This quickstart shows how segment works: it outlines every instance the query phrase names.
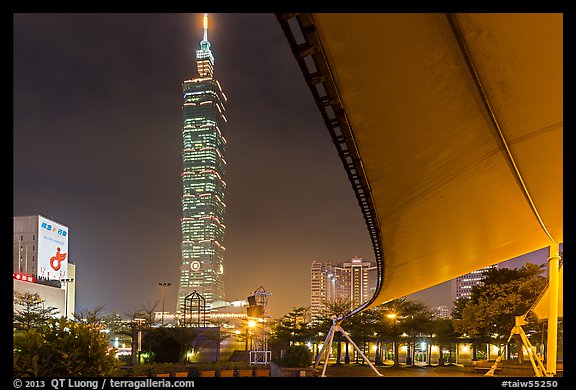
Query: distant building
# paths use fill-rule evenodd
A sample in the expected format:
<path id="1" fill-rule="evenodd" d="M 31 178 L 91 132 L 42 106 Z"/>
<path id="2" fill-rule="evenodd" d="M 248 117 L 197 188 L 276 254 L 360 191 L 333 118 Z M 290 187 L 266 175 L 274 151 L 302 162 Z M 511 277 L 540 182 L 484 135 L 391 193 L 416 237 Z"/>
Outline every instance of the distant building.
<path id="1" fill-rule="evenodd" d="M 68 245 L 69 232 L 68 227 L 40 215 L 22 216 L 13 218 L 13 283 L 14 291 L 21 293 L 38 293 L 45 302 L 45 306 L 57 307 L 59 316 L 64 315 L 68 318 L 73 319 L 75 302 L 75 265 L 69 262 Z"/>
<path id="2" fill-rule="evenodd" d="M 432 308 L 433 315 L 437 318 L 447 319 L 451 318 L 451 309 L 448 308 L 448 306 L 438 306 Z"/>
<path id="3" fill-rule="evenodd" d="M 453 279 L 453 296 L 455 301 L 462 298 L 470 298 L 471 296 L 472 287 L 477 285 L 483 281 L 485 277 L 485 272 L 489 270 L 498 268 L 498 264 L 493 264 L 495 265 L 488 266 L 464 275 L 459 276 Z"/>
<path id="4" fill-rule="evenodd" d="M 375 264 L 358 257 L 354 257 L 349 260 L 338 264 L 325 263 L 318 261 L 313 261 L 311 265 L 311 303 L 310 312 L 313 320 L 321 317 L 326 309 L 326 303 L 335 300 L 349 300 L 351 304 L 350 309 L 358 307 L 370 299 L 373 295 L 375 291 L 377 282 L 377 268 Z"/>

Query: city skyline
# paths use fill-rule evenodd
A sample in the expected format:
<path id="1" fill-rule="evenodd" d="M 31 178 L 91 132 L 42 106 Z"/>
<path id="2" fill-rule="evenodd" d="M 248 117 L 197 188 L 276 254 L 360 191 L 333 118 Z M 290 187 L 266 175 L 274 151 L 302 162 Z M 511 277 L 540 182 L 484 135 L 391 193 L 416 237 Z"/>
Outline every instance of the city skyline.
<path id="1" fill-rule="evenodd" d="M 166 290 L 166 310 L 175 311 L 181 252 L 182 96 L 177 92 L 195 68 L 195 55 L 202 26 L 202 14 L 14 14 L 14 216 L 41 214 L 70 227 L 70 261 L 77 266 L 77 310 L 101 306 L 121 314 L 148 304 L 160 303 L 163 294 L 158 282 L 172 283 Z M 227 301 L 244 299 L 261 285 L 271 293 L 267 312 L 276 318 L 295 307 L 309 305 L 309 268 L 311 260 L 332 261 L 358 256 L 373 260 L 372 247 L 359 207 L 333 145 L 274 14 L 210 14 L 210 43 L 219 50 L 216 62 L 219 82 L 226 88 L 228 121 L 235 124 L 227 133 L 226 267 L 224 277 Z"/>
<path id="2" fill-rule="evenodd" d="M 14 216 L 41 214 L 64 224 L 70 229 L 70 261 L 77 266 L 77 309 L 90 309 L 99 305 L 121 314 L 147 304 L 160 303 L 162 292 L 157 282 L 172 282 L 166 289 L 166 310 L 175 311 L 181 254 L 181 101 L 178 89 L 193 70 L 202 14 L 14 14 Z M 309 306 L 310 265 L 313 260 L 336 263 L 357 256 L 374 262 L 371 242 L 354 194 L 325 126 L 273 14 L 211 14 L 210 40 L 218 50 L 218 74 L 230 100 L 228 119 L 234 125 L 227 135 L 226 269 L 224 275 L 227 300 L 244 299 L 261 285 L 271 293 L 268 311 L 275 318 L 287 313 L 292 307 Z M 448 281 L 432 290 L 420 293 L 433 306 L 450 301 Z"/>

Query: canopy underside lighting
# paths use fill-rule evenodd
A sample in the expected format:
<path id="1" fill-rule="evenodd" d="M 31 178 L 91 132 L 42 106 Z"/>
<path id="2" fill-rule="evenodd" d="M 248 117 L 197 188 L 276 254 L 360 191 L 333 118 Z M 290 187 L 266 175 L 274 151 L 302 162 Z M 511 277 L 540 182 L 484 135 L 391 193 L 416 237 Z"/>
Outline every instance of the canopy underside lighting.
<path id="1" fill-rule="evenodd" d="M 333 139 L 356 194 L 372 239 L 380 276 L 379 286 L 372 300 L 355 310 L 351 314 L 450 280 L 460 275 L 558 243 L 563 242 L 563 14 L 370 14 L 336 13 L 332 14 L 281 14 L 277 15 Z"/>

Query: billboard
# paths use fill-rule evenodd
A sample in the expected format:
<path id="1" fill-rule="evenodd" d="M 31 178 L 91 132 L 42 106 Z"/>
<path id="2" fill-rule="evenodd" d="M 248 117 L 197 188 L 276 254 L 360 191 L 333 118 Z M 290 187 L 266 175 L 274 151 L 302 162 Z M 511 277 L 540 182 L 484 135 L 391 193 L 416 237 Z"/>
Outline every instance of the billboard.
<path id="1" fill-rule="evenodd" d="M 68 228 L 60 224 L 39 215 L 38 222 L 38 278 L 53 280 L 60 280 L 67 278 L 68 254 Z"/>

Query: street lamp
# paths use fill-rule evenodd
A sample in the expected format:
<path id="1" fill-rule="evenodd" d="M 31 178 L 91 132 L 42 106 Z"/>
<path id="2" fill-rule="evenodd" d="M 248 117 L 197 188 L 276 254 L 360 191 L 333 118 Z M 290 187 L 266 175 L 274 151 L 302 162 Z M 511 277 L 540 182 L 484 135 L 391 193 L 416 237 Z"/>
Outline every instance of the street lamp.
<path id="1" fill-rule="evenodd" d="M 398 347 L 397 330 L 397 314 L 394 312 L 386 315 L 386 317 L 392 320 L 393 320 L 393 330 L 394 352 L 394 366 L 398 365 L 398 355 L 399 351 Z"/>
<path id="2" fill-rule="evenodd" d="M 247 324 L 246 332 L 245 349 L 246 350 L 248 350 L 248 341 L 250 337 L 250 350 L 254 349 L 253 348 L 252 341 L 252 333 L 254 332 L 251 330 L 255 328 L 257 324 L 256 321 L 252 320 L 249 320 Z"/>
<path id="3" fill-rule="evenodd" d="M 73 282 L 74 282 L 74 278 L 65 278 L 60 280 L 61 283 L 65 283 L 66 288 L 65 289 L 65 306 L 64 315 L 67 320 L 68 318 L 68 311 L 67 307 L 68 297 L 68 283 Z"/>
<path id="4" fill-rule="evenodd" d="M 145 319 L 139 318 L 134 318 L 134 321 L 138 323 L 137 344 L 137 364 L 141 363 L 140 359 L 141 361 L 142 334 L 141 330 L 142 322 L 145 322 Z M 132 360 L 134 363 L 134 354 L 132 351 Z M 132 349 L 134 344 L 132 341 Z"/>
<path id="5" fill-rule="evenodd" d="M 164 316 L 165 308 L 164 310 L 165 298 L 165 288 L 171 285 L 171 283 L 162 282 L 157 284 L 162 287 L 162 308 L 161 325 L 163 328 L 164 324 Z"/>

